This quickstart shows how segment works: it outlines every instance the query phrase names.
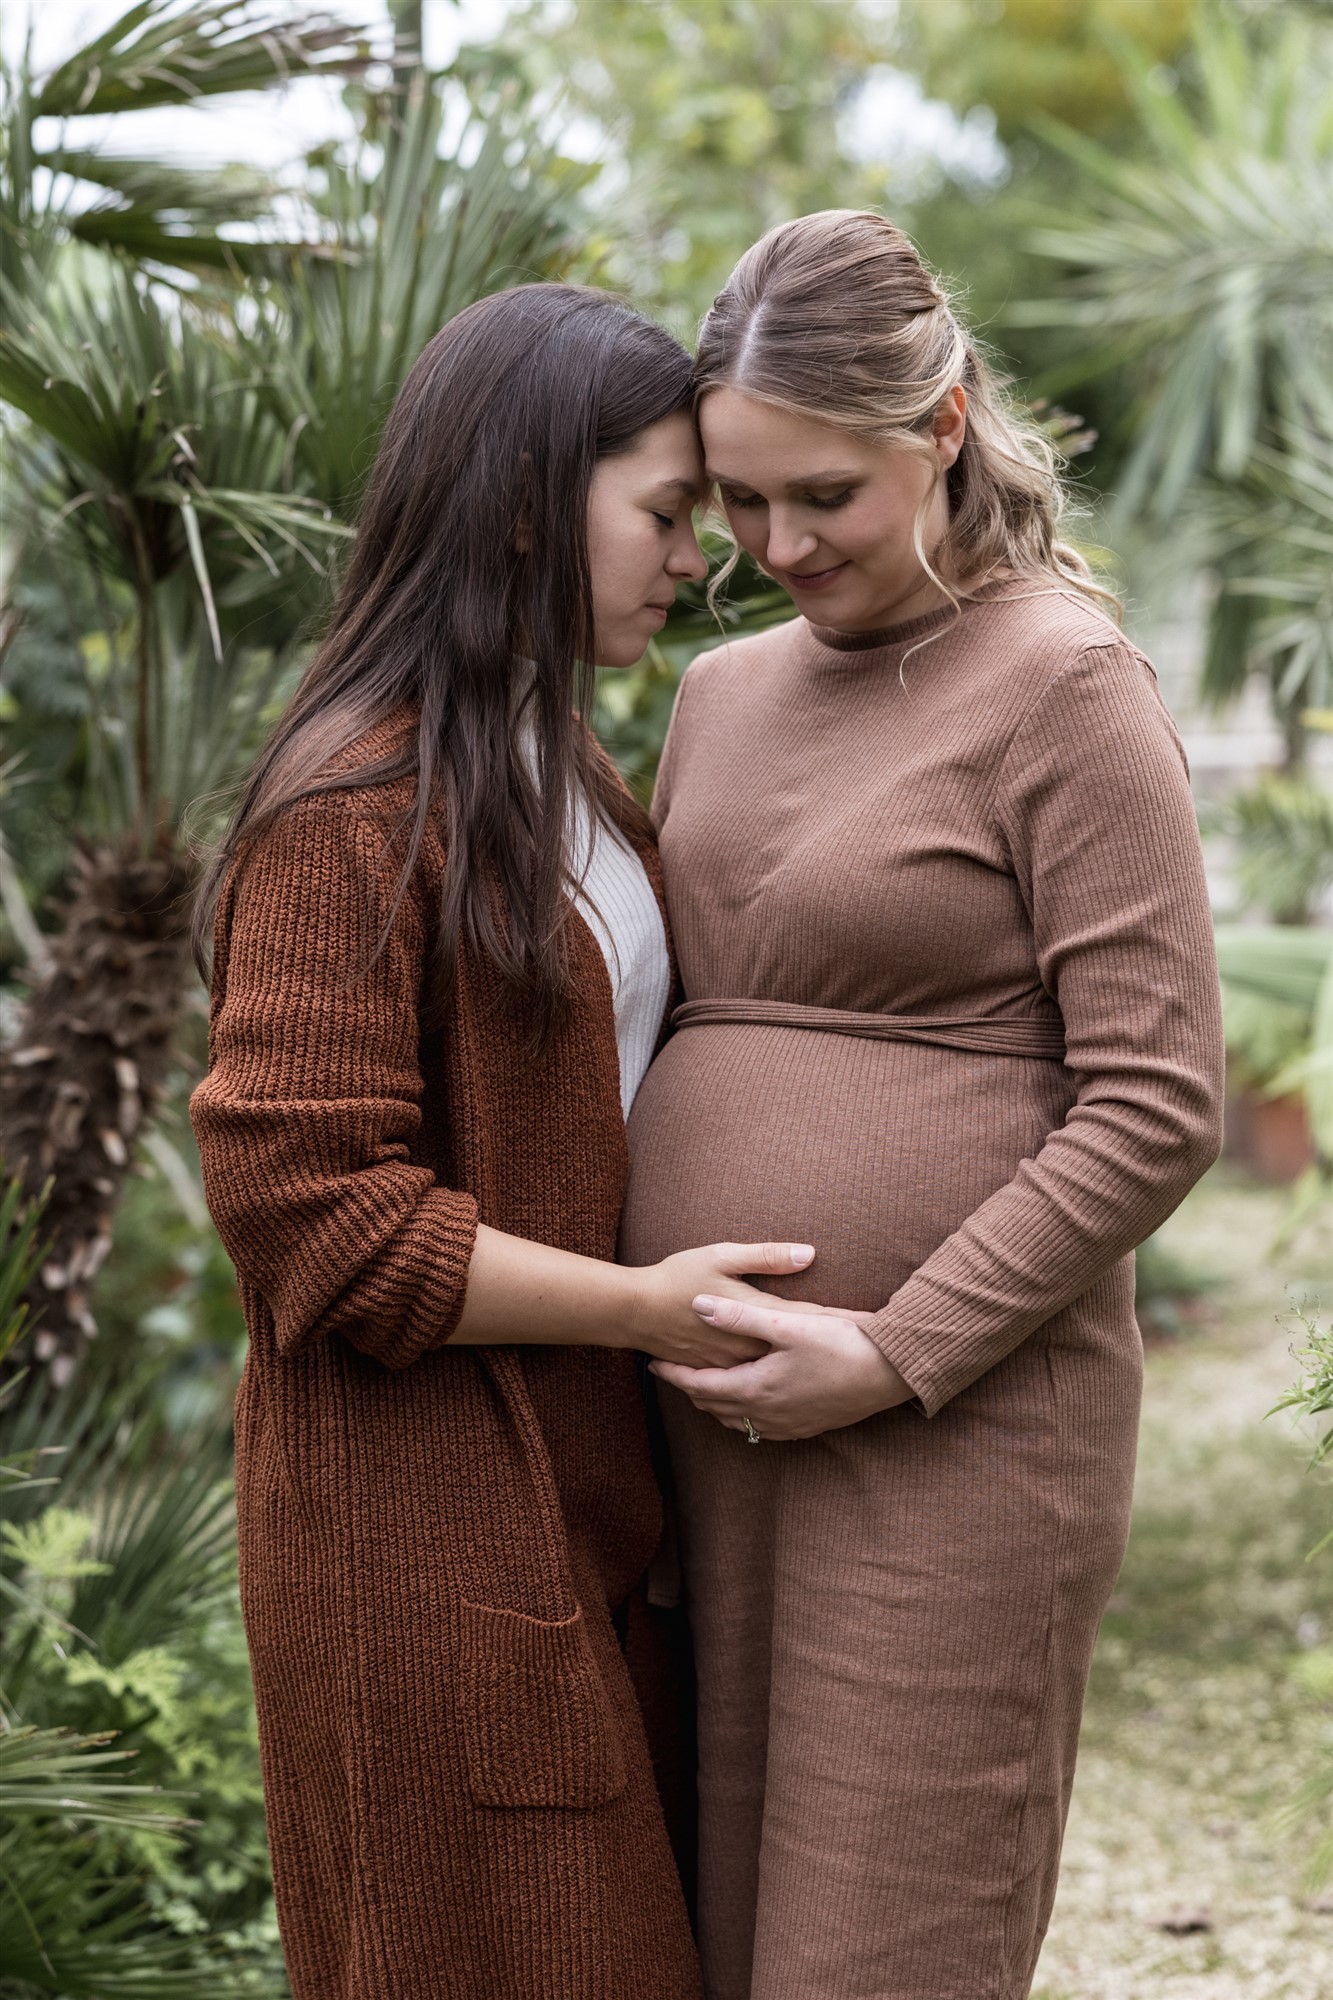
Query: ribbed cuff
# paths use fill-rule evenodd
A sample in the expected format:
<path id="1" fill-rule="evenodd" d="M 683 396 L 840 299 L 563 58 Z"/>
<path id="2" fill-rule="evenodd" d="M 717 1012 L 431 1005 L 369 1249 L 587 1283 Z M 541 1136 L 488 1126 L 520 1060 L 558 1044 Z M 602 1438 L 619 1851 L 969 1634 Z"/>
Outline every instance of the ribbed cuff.
<path id="1" fill-rule="evenodd" d="M 478 1206 L 472 1195 L 440 1188 L 427 1193 L 411 1223 L 414 1273 L 418 1284 L 413 1305 L 404 1318 L 404 1336 L 423 1353 L 446 1344 L 456 1328 L 465 1304 L 467 1279 L 479 1224 Z"/>
<path id="2" fill-rule="evenodd" d="M 931 1344 L 919 1331 L 903 1326 L 896 1316 L 894 1302 L 890 1301 L 864 1330 L 911 1389 L 916 1402 L 927 1417 L 932 1417 L 966 1385 L 968 1380 L 958 1378 L 958 1370 L 940 1366 L 939 1352 L 931 1353 Z"/>

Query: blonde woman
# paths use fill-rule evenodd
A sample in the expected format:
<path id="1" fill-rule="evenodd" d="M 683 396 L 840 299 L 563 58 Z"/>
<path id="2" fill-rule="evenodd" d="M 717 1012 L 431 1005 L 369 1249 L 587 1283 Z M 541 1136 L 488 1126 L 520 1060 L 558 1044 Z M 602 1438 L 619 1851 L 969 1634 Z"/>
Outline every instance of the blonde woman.
<path id="1" fill-rule="evenodd" d="M 1223 1054 L 1209 911 L 1183 754 L 1147 661 L 1122 638 L 1079 556 L 1057 538 L 1059 487 L 1048 448 L 1011 409 L 966 330 L 902 233 L 877 215 L 833 211 L 776 228 L 743 258 L 704 324 L 696 374 L 705 457 L 737 539 L 793 596 L 795 621 L 697 660 L 682 686 L 654 804 L 685 1001 L 635 1104 L 622 1254 L 641 1264 L 703 1239 L 795 1236 L 817 1247 L 803 1292 L 844 1311 L 822 1315 L 700 1296 L 700 1317 L 771 1343 L 765 1357 L 727 1369 L 656 1364 L 679 1490 L 684 1567 L 700 1674 L 701 1940 L 708 2000 L 1017 2000 L 1028 1993 L 1053 1897 L 1090 1652 L 1127 1536 L 1141 1375 L 1131 1251 L 1176 1205 L 1219 1150 Z"/>

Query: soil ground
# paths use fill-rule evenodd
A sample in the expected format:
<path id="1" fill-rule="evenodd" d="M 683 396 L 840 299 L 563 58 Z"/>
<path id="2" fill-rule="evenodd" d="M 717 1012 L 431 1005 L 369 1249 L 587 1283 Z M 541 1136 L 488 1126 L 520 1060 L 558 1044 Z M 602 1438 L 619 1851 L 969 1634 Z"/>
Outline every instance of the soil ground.
<path id="1" fill-rule="evenodd" d="M 1162 1233 L 1166 1247 L 1212 1282 L 1191 1325 L 1150 1347 L 1134 1525 L 1128 1557 L 1102 1631 L 1091 1684 L 1059 1895 L 1033 1998 L 1037 2000 L 1333 2000 L 1333 1881 L 1316 1891 L 1305 1871 L 1326 1822 L 1294 1829 L 1281 1823 L 1282 1809 L 1322 1761 L 1333 1757 L 1333 1709 L 1302 1684 L 1301 1670 L 1333 1643 L 1333 1545 L 1311 1560 L 1308 1553 L 1333 1524 L 1333 1479 L 1306 1471 L 1313 1431 L 1265 1414 L 1298 1373 L 1290 1351 L 1301 1337 L 1296 1305 L 1333 1316 L 1333 1217 L 1312 1228 L 1275 1263 L 1264 1258 L 1286 1197 L 1249 1184 L 1223 1165 L 1202 1183 Z"/>

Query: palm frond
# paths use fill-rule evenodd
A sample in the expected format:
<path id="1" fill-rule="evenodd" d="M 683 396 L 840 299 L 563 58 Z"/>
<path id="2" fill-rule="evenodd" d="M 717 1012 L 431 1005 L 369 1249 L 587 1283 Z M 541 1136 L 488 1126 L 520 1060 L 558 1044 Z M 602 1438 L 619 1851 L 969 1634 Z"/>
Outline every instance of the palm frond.
<path id="1" fill-rule="evenodd" d="M 0 1198 L 0 1360 L 9 1352 L 26 1327 L 29 1315 L 24 1295 L 43 1255 L 39 1234 L 42 1198 L 32 1201 L 25 1199 L 19 1179 L 12 1179 L 5 1186 Z"/>
<path id="2" fill-rule="evenodd" d="M 325 237 L 324 257 L 293 257 L 265 290 L 260 321 L 249 342 L 256 375 L 291 444 L 299 484 L 344 518 L 359 492 L 393 395 L 425 342 L 447 319 L 475 299 L 520 281 L 553 275 L 573 255 L 576 195 L 591 171 L 565 160 L 541 136 L 516 89 L 502 92 L 485 117 L 465 116 L 457 133 L 446 135 L 460 108 L 453 84 L 419 70 L 372 122 L 392 126 L 390 145 L 362 142 L 347 152 L 328 150 L 314 159 L 324 181 L 315 206 Z"/>
<path id="3" fill-rule="evenodd" d="M 1201 30 L 1196 51 L 1200 87 L 1194 105 L 1165 101 L 1150 89 L 1142 66 L 1126 53 L 1150 159 L 1128 157 L 1051 125 L 1045 136 L 1081 170 L 1085 192 L 1077 207 L 1043 215 L 1032 230 L 1031 247 L 1062 270 L 1060 293 L 1011 308 L 1012 323 L 1071 328 L 1083 337 L 1089 372 L 1102 372 L 1111 358 L 1139 386 L 1142 422 L 1121 483 L 1120 506 L 1162 520 L 1174 515 L 1191 483 L 1206 469 L 1227 480 L 1241 476 L 1266 428 L 1296 415 L 1319 387 L 1333 353 L 1333 140 L 1326 76 L 1327 31 L 1290 19 L 1266 38 L 1215 19 Z"/>
<path id="4" fill-rule="evenodd" d="M 228 780 L 284 670 L 291 643 L 321 593 L 329 550 L 348 531 L 320 502 L 290 488 L 287 437 L 254 385 L 252 362 L 223 315 L 148 288 L 123 266 L 102 263 L 87 273 L 70 266 L 40 307 L 0 285 L 11 323 L 0 328 L 0 398 L 29 421 L 8 438 L 13 477 L 47 539 L 50 557 L 67 556 L 105 580 L 108 672 L 90 686 L 99 795 L 113 810 L 108 832 L 147 811 L 175 817 L 190 799 Z"/>
<path id="5" fill-rule="evenodd" d="M 160 1832 L 177 1831 L 189 1823 L 180 1816 L 148 1805 L 146 1801 L 163 1796 L 159 1787 L 119 1782 L 119 1773 L 135 1754 L 131 1751 L 107 1749 L 115 1733 L 81 1735 L 69 1729 L 41 1729 L 29 1726 L 0 1732 L 0 1817 L 46 1817 Z"/>
<path id="6" fill-rule="evenodd" d="M 1237 694 L 1248 672 L 1257 668 L 1268 674 L 1279 710 L 1289 712 L 1319 707 L 1333 699 L 1333 410 L 1325 393 L 1301 418 L 1280 423 L 1254 446 L 1244 474 L 1231 483 L 1209 480 L 1196 492 L 1194 506 L 1204 545 L 1218 577 L 1220 593 L 1205 665 L 1203 692 L 1217 702 Z"/>
<path id="7" fill-rule="evenodd" d="M 226 2000 L 253 1988 L 195 1944 L 159 1927 L 146 1912 L 135 1880 L 112 1872 L 103 1849 L 92 1839 L 77 1845 L 67 1833 L 20 1824 L 0 1841 L 0 1956 L 6 1986 L 22 1996 L 49 1995 L 55 2000 Z"/>
<path id="8" fill-rule="evenodd" d="M 352 74 L 364 68 L 369 56 L 364 32 L 334 14 L 313 12 L 294 15 L 257 0 L 202 0 L 183 9 L 172 0 L 140 0 L 47 76 L 34 91 L 33 114 L 37 117 L 96 115 L 197 101 L 203 97 L 267 88 L 303 74 Z"/>
<path id="9" fill-rule="evenodd" d="M 27 50 L 14 67 L 0 62 L 0 272 L 12 285 L 24 276 L 40 299 L 42 279 L 70 241 L 96 245 L 172 270 L 234 274 L 266 265 L 271 240 L 284 235 L 271 214 L 279 190 L 272 178 L 241 165 L 204 170 L 138 158 L 71 140 L 63 120 L 205 99 L 225 92 L 268 89 L 304 75 L 357 75 L 375 54 L 363 31 L 327 13 L 282 10 L 261 0 L 202 0 L 183 8 L 173 0 L 141 0 L 43 80 L 32 75 Z M 39 142 L 37 120 L 61 119 L 58 143 Z M 250 224 L 239 240 L 232 224 Z"/>
<path id="10" fill-rule="evenodd" d="M 191 1611 L 217 1599 L 233 1582 L 235 1558 L 234 1502 L 229 1479 L 231 1459 L 230 1439 L 199 1440 L 175 1462 L 158 1463 L 140 1478 L 122 1476 L 103 1489 L 90 1551 L 101 1566 L 98 1573 L 82 1577 L 75 1587 L 67 1617 L 80 1630 L 96 1634 L 98 1659 L 113 1666 L 145 1648 L 172 1640 Z"/>
<path id="11" fill-rule="evenodd" d="M 1322 983 L 1333 960 L 1333 932 L 1312 927 L 1241 925 L 1224 924 L 1216 927 L 1217 956 L 1223 982 L 1270 999 L 1313 1011 L 1321 993 Z"/>

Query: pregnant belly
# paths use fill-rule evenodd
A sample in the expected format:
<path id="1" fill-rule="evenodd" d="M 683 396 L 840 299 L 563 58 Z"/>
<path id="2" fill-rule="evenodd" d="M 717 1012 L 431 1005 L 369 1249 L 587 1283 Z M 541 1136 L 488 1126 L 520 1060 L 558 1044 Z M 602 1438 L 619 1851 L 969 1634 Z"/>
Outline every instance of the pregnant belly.
<path id="1" fill-rule="evenodd" d="M 873 1041 L 783 1027 L 726 1024 L 692 1027 L 670 1040 L 637 1093 L 629 1126 L 630 1175 L 621 1233 L 621 1256 L 640 1265 L 689 1246 L 723 1240 L 794 1240 L 814 1244 L 817 1259 L 807 1275 L 768 1282 L 775 1291 L 859 1310 L 876 1310 L 966 1217 L 1005 1183 L 1063 1121 L 1073 1098 L 1070 1076 L 1060 1063 L 904 1042 Z"/>

